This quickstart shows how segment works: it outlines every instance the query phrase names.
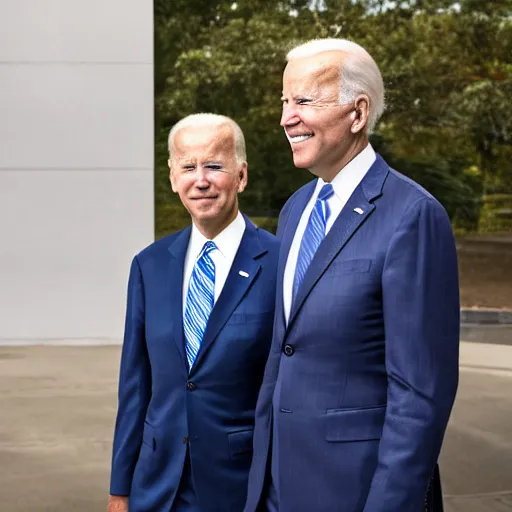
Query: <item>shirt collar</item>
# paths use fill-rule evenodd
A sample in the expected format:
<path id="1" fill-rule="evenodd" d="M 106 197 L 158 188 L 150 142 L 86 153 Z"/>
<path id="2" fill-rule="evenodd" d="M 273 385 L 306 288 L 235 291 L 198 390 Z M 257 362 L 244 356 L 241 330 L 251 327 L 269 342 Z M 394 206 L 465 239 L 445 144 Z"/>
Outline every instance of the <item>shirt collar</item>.
<path id="1" fill-rule="evenodd" d="M 331 182 L 335 195 L 341 198 L 345 196 L 349 189 L 351 194 L 376 160 L 376 154 L 370 143 L 363 150 L 343 168 L 338 173 Z M 319 191 L 326 182 L 321 178 L 319 178 L 316 191 Z"/>
<path id="2" fill-rule="evenodd" d="M 238 248 L 239 243 L 245 230 L 245 221 L 240 211 L 238 211 L 236 218 L 220 233 L 212 240 L 216 245 L 220 253 L 226 258 L 234 257 Z M 194 223 L 192 223 L 192 230 L 189 245 L 191 250 L 190 252 L 195 261 L 205 243 L 209 240 L 201 233 Z"/>

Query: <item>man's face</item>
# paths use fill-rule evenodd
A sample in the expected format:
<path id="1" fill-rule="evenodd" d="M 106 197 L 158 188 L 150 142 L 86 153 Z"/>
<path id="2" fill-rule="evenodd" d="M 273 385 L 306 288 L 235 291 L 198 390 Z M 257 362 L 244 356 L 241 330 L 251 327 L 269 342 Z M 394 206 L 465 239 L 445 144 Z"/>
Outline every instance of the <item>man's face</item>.
<path id="1" fill-rule="evenodd" d="M 316 175 L 330 180 L 345 164 L 344 159 L 350 147 L 352 138 L 351 127 L 355 117 L 354 104 L 340 105 L 339 98 L 341 61 L 339 52 L 326 52 L 319 55 L 294 59 L 287 64 L 283 77 L 283 110 L 281 122 L 291 146 L 295 167 L 306 168 Z"/>
<path id="2" fill-rule="evenodd" d="M 175 134 L 171 160 L 169 161 L 171 182 L 173 191 L 178 194 L 183 204 L 190 214 L 197 227 L 209 238 L 213 238 L 225 228 L 236 217 L 238 210 L 237 192 L 243 192 L 247 182 L 247 165 L 236 163 L 235 146 L 232 130 L 229 125 L 215 126 L 184 127 Z"/>

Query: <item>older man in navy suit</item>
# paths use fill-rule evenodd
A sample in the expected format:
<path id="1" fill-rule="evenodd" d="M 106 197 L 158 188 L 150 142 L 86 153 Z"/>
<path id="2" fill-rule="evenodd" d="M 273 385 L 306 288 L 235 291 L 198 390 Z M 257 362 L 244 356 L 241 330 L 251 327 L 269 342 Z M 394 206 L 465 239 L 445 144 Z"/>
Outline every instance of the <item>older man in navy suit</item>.
<path id="1" fill-rule="evenodd" d="M 245 502 L 252 448 L 254 411 L 272 336 L 278 244 L 274 236 L 256 227 L 239 212 L 237 194 L 243 191 L 247 182 L 247 167 L 243 134 L 237 124 L 229 118 L 210 114 L 196 114 L 186 118 L 173 127 L 169 136 L 171 186 L 191 215 L 192 226 L 153 243 L 134 258 L 129 279 L 125 335 L 122 351 L 119 391 L 119 404 L 114 439 L 109 511 L 154 512 L 240 512 Z"/>
<path id="2" fill-rule="evenodd" d="M 439 202 L 420 186 L 389 167 L 368 142 L 368 136 L 384 108 L 384 89 L 381 74 L 372 57 L 356 43 L 338 39 L 311 41 L 289 52 L 283 79 L 283 110 L 281 122 L 290 143 L 295 167 L 309 169 L 317 178 L 291 196 L 280 214 L 278 233 L 280 240 L 274 337 L 257 406 L 254 439 L 254 458 L 250 474 L 246 512 L 417 512 L 442 509 L 437 468 L 437 461 L 458 383 L 459 301 L 455 244 L 448 216 Z"/>

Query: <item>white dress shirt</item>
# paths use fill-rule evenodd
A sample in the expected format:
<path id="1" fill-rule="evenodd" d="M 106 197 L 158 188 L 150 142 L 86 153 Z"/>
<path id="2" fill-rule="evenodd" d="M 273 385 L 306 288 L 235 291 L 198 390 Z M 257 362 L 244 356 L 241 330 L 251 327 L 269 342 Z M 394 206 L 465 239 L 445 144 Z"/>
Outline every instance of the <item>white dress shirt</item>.
<path id="1" fill-rule="evenodd" d="M 245 221 L 239 210 L 236 218 L 220 233 L 212 240 L 217 245 L 217 249 L 209 253 L 215 265 L 215 275 L 214 302 L 216 302 L 222 290 L 237 252 L 246 227 Z M 209 240 L 201 233 L 193 223 L 192 230 L 185 258 L 183 282 L 183 313 L 185 312 L 189 281 L 196 261 L 204 245 Z"/>
<path id="2" fill-rule="evenodd" d="M 326 226 L 326 236 L 343 208 L 376 159 L 375 152 L 369 143 L 365 149 L 346 165 L 335 177 L 331 183 L 333 187 L 334 193 L 327 201 L 330 209 L 330 214 Z M 319 177 L 315 189 L 302 214 L 291 245 L 285 269 L 283 283 L 283 304 L 286 323 L 288 323 L 291 309 L 294 277 L 300 245 L 311 213 L 321 189 L 326 182 Z"/>

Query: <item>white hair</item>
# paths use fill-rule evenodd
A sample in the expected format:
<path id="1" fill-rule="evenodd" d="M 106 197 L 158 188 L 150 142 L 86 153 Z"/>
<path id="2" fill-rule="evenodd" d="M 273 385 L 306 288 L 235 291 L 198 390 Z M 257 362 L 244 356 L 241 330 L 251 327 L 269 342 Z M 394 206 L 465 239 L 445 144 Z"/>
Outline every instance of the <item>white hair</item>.
<path id="1" fill-rule="evenodd" d="M 172 159 L 172 150 L 176 133 L 182 128 L 206 126 L 213 127 L 218 127 L 226 125 L 231 127 L 234 139 L 235 149 L 235 156 L 238 164 L 246 163 L 247 159 L 245 141 L 243 133 L 239 125 L 229 117 L 221 115 L 209 113 L 195 113 L 187 116 L 176 123 L 169 132 L 168 143 L 169 158 Z"/>
<path id="2" fill-rule="evenodd" d="M 300 45 L 288 52 L 285 60 L 289 61 L 298 58 L 307 57 L 330 51 L 342 51 L 346 56 L 341 63 L 340 90 L 340 104 L 346 104 L 353 102 L 359 94 L 366 94 L 370 99 L 368 123 L 368 131 L 372 131 L 385 108 L 384 87 L 382 76 L 378 67 L 371 55 L 361 46 L 351 41 L 344 39 L 328 38 L 324 39 L 314 39 Z"/>

